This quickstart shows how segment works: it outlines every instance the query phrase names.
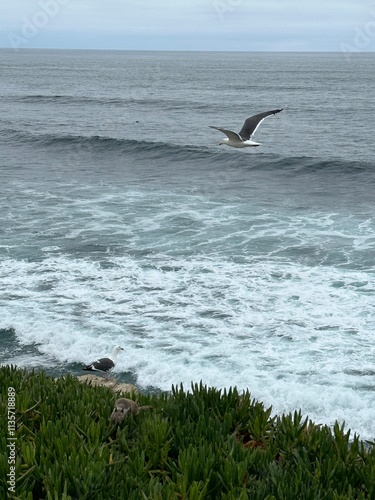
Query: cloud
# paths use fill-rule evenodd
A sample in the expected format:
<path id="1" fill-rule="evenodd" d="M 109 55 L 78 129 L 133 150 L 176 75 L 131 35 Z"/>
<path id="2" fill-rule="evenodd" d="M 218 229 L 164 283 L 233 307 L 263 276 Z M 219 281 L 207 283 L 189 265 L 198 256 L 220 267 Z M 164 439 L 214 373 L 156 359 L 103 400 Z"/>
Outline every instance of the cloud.
<path id="1" fill-rule="evenodd" d="M 309 3 L 298 0 L 215 0 L 159 0 L 155 2 L 144 0 L 10 0 L 2 6 L 2 16 L 0 21 L 1 45 L 9 46 L 9 33 L 21 36 L 26 24 L 37 25 L 37 34 L 27 39 L 27 46 L 50 46 L 96 48 L 182 49 L 225 50 L 339 50 L 338 44 L 353 36 L 352 31 L 369 21 L 373 7 L 371 0 L 329 2 L 321 0 Z"/>

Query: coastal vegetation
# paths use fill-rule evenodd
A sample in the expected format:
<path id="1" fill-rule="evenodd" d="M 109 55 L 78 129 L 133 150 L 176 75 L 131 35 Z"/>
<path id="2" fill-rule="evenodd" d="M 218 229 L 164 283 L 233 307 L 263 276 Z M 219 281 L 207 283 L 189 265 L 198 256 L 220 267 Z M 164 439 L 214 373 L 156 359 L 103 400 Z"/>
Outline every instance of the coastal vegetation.
<path id="1" fill-rule="evenodd" d="M 220 390 L 196 383 L 189 388 L 173 387 L 170 393 L 127 395 L 141 405 L 151 406 L 150 410 L 128 415 L 120 425 L 115 425 L 110 417 L 118 396 L 105 387 L 96 387 L 80 383 L 72 376 L 55 379 L 42 372 L 24 370 L 11 366 L 0 367 L 1 392 L 0 409 L 1 414 L 0 497 L 20 499 L 127 499 L 131 500 L 206 499 L 256 500 L 273 499 L 375 499 L 375 458 L 374 443 L 365 443 L 337 422 L 332 428 L 314 423 L 297 411 L 287 415 L 276 416 L 260 402 L 253 399 L 248 391 L 241 393 L 235 388 Z M 11 436 L 12 424 L 13 402 L 15 410 L 15 435 Z M 15 443 L 14 451 L 9 447 L 9 443 Z M 15 394 L 14 401 L 8 394 Z"/>

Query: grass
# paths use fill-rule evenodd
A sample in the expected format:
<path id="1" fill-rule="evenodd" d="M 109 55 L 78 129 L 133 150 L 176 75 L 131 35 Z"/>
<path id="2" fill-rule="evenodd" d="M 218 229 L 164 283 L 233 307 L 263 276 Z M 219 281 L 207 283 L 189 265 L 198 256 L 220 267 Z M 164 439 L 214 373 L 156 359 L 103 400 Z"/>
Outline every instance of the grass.
<path id="1" fill-rule="evenodd" d="M 14 387 L 16 394 L 16 434 L 15 493 L 8 492 L 9 454 L 2 452 L 0 456 L 0 497 L 20 499 L 124 499 L 128 500 L 209 499 L 253 500 L 276 499 L 375 499 L 375 454 L 373 443 L 365 444 L 337 423 L 333 429 L 315 424 L 302 416 L 301 412 L 275 417 L 271 415 L 271 409 L 251 398 L 250 392 L 239 393 L 235 388 L 222 391 L 199 384 L 187 391 L 182 387 L 172 387 L 171 393 L 129 395 L 141 405 L 152 405 L 152 409 L 131 416 L 118 427 L 112 425 L 109 418 L 117 397 L 109 389 L 81 384 L 73 377 L 54 379 L 41 372 L 32 372 L 5 365 L 0 370 L 1 392 L 0 409 L 1 449 L 6 451 L 8 442 L 7 413 L 8 387 Z"/>

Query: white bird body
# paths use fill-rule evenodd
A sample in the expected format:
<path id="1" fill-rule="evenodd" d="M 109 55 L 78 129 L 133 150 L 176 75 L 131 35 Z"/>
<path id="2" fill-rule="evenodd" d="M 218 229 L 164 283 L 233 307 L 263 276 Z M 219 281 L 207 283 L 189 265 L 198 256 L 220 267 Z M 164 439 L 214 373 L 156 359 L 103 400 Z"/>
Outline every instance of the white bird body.
<path id="1" fill-rule="evenodd" d="M 125 349 L 121 348 L 123 347 L 118 346 L 114 348 L 110 357 L 101 358 L 83 367 L 83 370 L 92 371 L 97 371 L 103 373 L 108 378 L 107 372 L 113 369 L 117 361 L 117 353 Z"/>
<path id="2" fill-rule="evenodd" d="M 262 144 L 251 140 L 242 141 L 234 140 L 229 139 L 229 137 L 225 137 L 227 138 L 222 139 L 219 144 L 220 145 L 224 144 L 233 147 L 237 148 L 254 147 L 259 146 Z"/>
<path id="3" fill-rule="evenodd" d="M 209 126 L 224 133 L 227 137 L 220 141 L 219 145 L 223 144 L 229 146 L 236 148 L 254 147 L 262 145 L 261 144 L 250 139 L 259 126 L 262 121 L 268 116 L 273 115 L 282 111 L 282 109 L 277 109 L 254 115 L 246 119 L 244 125 L 239 133 L 219 127 Z"/>

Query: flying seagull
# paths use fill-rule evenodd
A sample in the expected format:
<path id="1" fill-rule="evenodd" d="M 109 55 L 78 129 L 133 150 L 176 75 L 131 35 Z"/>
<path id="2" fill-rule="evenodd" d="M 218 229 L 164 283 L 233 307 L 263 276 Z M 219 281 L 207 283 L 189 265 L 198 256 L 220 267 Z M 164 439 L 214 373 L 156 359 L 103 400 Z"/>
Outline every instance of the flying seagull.
<path id="1" fill-rule="evenodd" d="M 237 148 L 254 147 L 262 144 L 251 140 L 252 135 L 253 135 L 259 126 L 262 121 L 268 116 L 273 115 L 282 111 L 282 109 L 278 109 L 269 111 L 257 114 L 247 118 L 240 132 L 238 133 L 225 129 L 219 127 L 209 126 L 222 132 L 228 136 L 220 141 L 219 145 L 225 144 L 225 145 Z"/>
<path id="2" fill-rule="evenodd" d="M 117 361 L 117 356 L 118 352 L 124 350 L 122 347 L 119 346 L 114 348 L 110 356 L 110 357 L 101 358 L 82 368 L 83 370 L 92 371 L 98 371 L 104 374 L 106 378 L 109 378 L 108 372 L 113 369 Z"/>

